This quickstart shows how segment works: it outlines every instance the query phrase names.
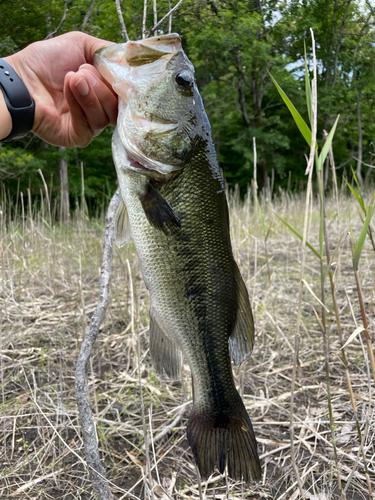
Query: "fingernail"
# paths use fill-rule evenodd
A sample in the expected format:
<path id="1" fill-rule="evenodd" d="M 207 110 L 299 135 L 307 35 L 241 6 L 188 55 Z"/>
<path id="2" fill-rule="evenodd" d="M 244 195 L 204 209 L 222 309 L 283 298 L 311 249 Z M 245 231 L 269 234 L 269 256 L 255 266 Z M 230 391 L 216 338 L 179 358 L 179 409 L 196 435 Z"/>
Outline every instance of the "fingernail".
<path id="1" fill-rule="evenodd" d="M 94 88 L 97 84 L 98 80 L 97 79 L 93 74 L 91 71 L 85 71 L 85 76 L 87 79 L 90 85 Z"/>
<path id="2" fill-rule="evenodd" d="M 79 93 L 83 96 L 86 96 L 89 92 L 89 87 L 85 77 L 81 77 L 75 85 L 75 87 Z"/>

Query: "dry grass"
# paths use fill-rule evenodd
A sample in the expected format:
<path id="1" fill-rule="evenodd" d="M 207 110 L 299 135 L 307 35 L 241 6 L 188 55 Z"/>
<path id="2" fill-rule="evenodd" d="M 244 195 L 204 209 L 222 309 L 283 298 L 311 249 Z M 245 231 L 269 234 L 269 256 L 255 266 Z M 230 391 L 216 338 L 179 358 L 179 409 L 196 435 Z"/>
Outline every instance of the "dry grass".
<path id="1" fill-rule="evenodd" d="M 97 303 L 103 229 L 103 221 L 89 221 L 76 214 L 69 225 L 50 228 L 40 215 L 23 219 L 11 217 L 4 203 L 0 222 L 1 306 L 0 499 L 93 499 L 83 452 L 74 391 L 75 363 L 84 329 Z M 127 492 L 144 499 L 199 499 L 196 471 L 185 435 L 186 420 L 191 406 L 191 390 L 187 367 L 181 384 L 158 379 L 151 366 L 147 338 L 149 301 L 133 246 L 129 246 L 115 250 L 111 286 L 112 299 L 95 348 L 89 378 L 97 433 L 102 459 L 116 499 L 127 498 Z M 236 194 L 230 200 L 234 252 L 248 287 L 256 320 L 256 345 L 252 357 L 235 373 L 256 432 L 263 466 L 263 480 L 257 484 L 241 484 L 216 474 L 202 485 L 204 498 L 291 499 L 301 498 L 291 466 L 289 430 L 290 392 L 300 266 L 300 243 L 275 219 L 268 242 L 269 278 L 260 221 L 249 202 L 240 203 Z M 295 439 L 296 458 L 306 498 L 317 500 L 338 498 L 329 422 L 322 337 L 313 312 L 321 307 L 309 292 L 304 293 L 300 363 L 294 409 L 296 426 Z M 347 499 L 369 499 L 362 457 L 342 363 L 327 279 L 327 303 L 329 314 L 331 393 L 340 471 Z M 361 336 L 357 336 L 346 348 L 365 449 L 369 474 L 375 490 L 375 461 L 374 396 L 371 392 L 371 377 Z M 360 314 L 351 264 L 349 241 L 343 237 L 335 275 L 344 339 L 348 339 L 360 322 Z M 283 195 L 271 204 L 263 200 L 262 209 L 269 223 L 273 210 L 302 230 L 303 198 Z M 370 333 L 374 335 L 374 254 L 367 242 L 360 267 L 364 297 L 370 324 Z M 328 203 L 330 240 L 334 245 L 349 229 L 348 201 L 342 198 L 339 225 L 332 204 Z M 309 251 L 305 279 L 319 296 L 319 263 Z M 318 211 L 313 208 L 309 241 L 317 244 Z M 140 399 L 139 369 L 141 374 L 146 426 L 145 440 Z M 352 207 L 352 229 L 359 234 L 360 218 Z M 129 270 L 125 259 L 129 259 L 134 292 L 131 298 Z M 140 365 L 137 354 L 137 334 L 141 344 Z M 160 433 L 173 422 L 171 429 L 160 437 Z M 135 331 L 131 331 L 132 308 Z"/>

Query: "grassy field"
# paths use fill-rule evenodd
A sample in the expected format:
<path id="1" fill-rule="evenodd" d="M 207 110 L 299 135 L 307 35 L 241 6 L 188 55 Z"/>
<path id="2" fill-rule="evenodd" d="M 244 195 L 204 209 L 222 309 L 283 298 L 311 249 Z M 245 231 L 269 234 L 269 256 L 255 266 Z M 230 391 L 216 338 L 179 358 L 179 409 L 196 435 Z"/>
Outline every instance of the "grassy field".
<path id="1" fill-rule="evenodd" d="M 77 211 L 67 225 L 50 225 L 48 215 L 40 210 L 21 216 L 21 205 L 9 207 L 3 198 L 0 220 L 1 391 L 0 400 L 0 499 L 92 499 L 93 495 L 85 462 L 74 390 L 75 365 L 82 337 L 97 303 L 104 221 L 88 220 Z M 115 247 L 111 283 L 111 302 L 94 349 L 89 375 L 93 412 L 101 456 L 115 498 L 176 499 L 199 499 L 197 477 L 185 430 L 191 404 L 190 369 L 185 365 L 183 381 L 176 383 L 159 379 L 152 368 L 148 348 L 149 297 L 141 276 L 134 246 L 130 244 L 120 250 Z M 256 322 L 255 348 L 251 358 L 233 372 L 252 420 L 259 446 L 263 475 L 260 483 L 247 485 L 216 474 L 202 483 L 203 497 L 209 499 L 262 499 L 293 500 L 302 498 L 292 464 L 290 434 L 291 391 L 301 263 L 301 243 L 272 213 L 276 213 L 303 232 L 304 196 L 281 193 L 277 199 L 260 201 L 267 226 L 273 221 L 266 247 L 258 212 L 247 198 L 243 203 L 236 194 L 230 194 L 231 229 L 235 256 L 248 288 Z M 338 498 L 338 478 L 342 480 L 343 498 L 356 500 L 370 498 L 369 487 L 375 489 L 375 398 L 365 342 L 359 333 L 345 347 L 357 414 L 351 404 L 327 276 L 326 281 L 327 331 L 329 347 L 329 388 L 327 383 L 322 332 L 314 311 L 322 318 L 321 305 L 305 286 L 302 304 L 301 333 L 293 408 L 295 463 L 306 499 L 325 500 Z M 348 194 L 341 192 L 338 215 L 333 199 L 327 202 L 328 232 L 333 250 L 342 235 L 339 251 L 332 266 L 344 342 L 362 323 L 352 264 L 349 229 L 358 237 L 362 223 L 353 201 L 349 211 Z M 370 242 L 366 241 L 359 269 L 370 334 L 374 335 L 375 318 L 374 253 Z M 308 250 L 304 278 L 314 294 L 320 298 L 320 265 L 318 259 Z M 309 242 L 318 247 L 319 208 L 313 201 L 309 228 Z M 334 423 L 330 426 L 329 402 Z M 363 449 L 358 438 L 358 428 L 362 437 Z M 138 359 L 138 338 L 142 356 Z M 335 462 L 333 442 L 338 452 Z"/>

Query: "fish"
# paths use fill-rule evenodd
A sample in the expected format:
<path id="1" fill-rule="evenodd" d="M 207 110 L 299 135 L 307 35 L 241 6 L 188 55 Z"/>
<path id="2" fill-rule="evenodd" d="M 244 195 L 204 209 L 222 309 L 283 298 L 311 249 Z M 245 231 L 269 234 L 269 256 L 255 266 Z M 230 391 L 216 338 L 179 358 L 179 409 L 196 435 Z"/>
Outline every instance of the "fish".
<path id="1" fill-rule="evenodd" d="M 187 426 L 187 438 L 202 479 L 208 478 L 217 468 L 222 475 L 226 468 L 230 478 L 247 481 L 260 479 L 261 469 L 254 432 L 249 416 L 234 382 L 231 357 L 235 365 L 241 364 L 252 352 L 254 341 L 254 322 L 247 290 L 233 255 L 230 236 L 229 215 L 225 190 L 212 140 L 211 129 L 195 80 L 194 67 L 183 50 L 180 36 L 175 33 L 103 47 L 95 53 L 94 64 L 119 97 L 118 122 L 112 138 L 112 151 L 122 199 L 115 217 L 115 241 L 120 248 L 133 238 L 144 280 L 150 295 L 150 353 L 156 372 L 172 379 L 180 379 L 183 360 L 190 366 L 193 390 L 193 404 Z"/>

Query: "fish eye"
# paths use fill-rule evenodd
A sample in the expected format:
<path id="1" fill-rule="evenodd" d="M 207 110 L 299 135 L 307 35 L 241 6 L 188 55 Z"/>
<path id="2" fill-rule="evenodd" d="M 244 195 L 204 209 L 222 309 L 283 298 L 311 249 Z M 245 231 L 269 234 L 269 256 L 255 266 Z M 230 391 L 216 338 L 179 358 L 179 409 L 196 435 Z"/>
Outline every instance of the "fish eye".
<path id="1" fill-rule="evenodd" d="M 177 73 L 175 77 L 176 84 L 182 87 L 187 87 L 192 85 L 194 80 L 193 79 L 191 74 L 187 71 L 182 71 L 178 73 Z"/>

